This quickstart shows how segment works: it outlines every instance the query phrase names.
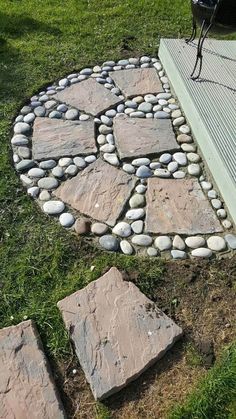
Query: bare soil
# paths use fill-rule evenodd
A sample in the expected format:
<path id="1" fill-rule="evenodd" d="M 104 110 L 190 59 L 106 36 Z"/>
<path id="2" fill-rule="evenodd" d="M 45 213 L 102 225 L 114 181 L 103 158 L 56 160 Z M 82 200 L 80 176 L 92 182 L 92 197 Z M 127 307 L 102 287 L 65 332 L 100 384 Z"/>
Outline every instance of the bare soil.
<path id="1" fill-rule="evenodd" d="M 103 403 L 110 411 L 110 417 L 117 419 L 166 418 L 169 410 L 175 403 L 183 401 L 202 375 L 203 376 L 225 346 L 235 339 L 236 333 L 236 312 L 235 308 L 236 286 L 236 256 L 211 262 L 202 260 L 194 261 L 167 262 L 163 279 L 153 292 L 152 298 L 163 311 L 174 319 L 184 329 L 184 336 L 164 357 L 132 383 L 118 393 L 112 396 Z M 88 419 L 109 417 L 98 413 L 97 407 L 83 373 L 76 358 L 72 357 L 71 362 L 54 364 L 54 371 L 58 385 L 61 390 L 61 396 L 69 418 L 79 418 Z M 138 285 L 138 272 L 132 272 L 129 279 Z M 78 371 L 73 375 L 73 369 Z M 125 272 L 124 277 L 128 279 Z"/>

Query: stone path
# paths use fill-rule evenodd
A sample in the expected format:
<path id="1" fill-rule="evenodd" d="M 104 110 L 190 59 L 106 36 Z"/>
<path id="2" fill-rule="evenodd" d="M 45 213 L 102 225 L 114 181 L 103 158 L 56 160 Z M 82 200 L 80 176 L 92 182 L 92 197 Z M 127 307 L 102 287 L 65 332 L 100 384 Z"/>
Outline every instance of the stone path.
<path id="1" fill-rule="evenodd" d="M 216 189 L 209 180 L 203 158 L 198 150 L 177 100 L 173 95 L 161 64 L 157 59 L 144 56 L 139 59 L 133 58 L 116 62 L 111 61 L 71 74 L 34 96 L 21 110 L 14 123 L 14 135 L 11 141 L 15 167 L 29 195 L 36 199 L 44 212 L 57 218 L 62 226 L 78 234 L 88 234 L 106 250 L 119 251 L 125 254 L 145 254 L 149 256 L 163 256 L 178 259 L 189 257 L 210 257 L 220 252 L 233 251 L 236 238 L 230 217 Z"/>
<path id="2" fill-rule="evenodd" d="M 75 346 L 75 350 L 95 398 L 101 400 L 118 391 L 141 374 L 146 369 L 164 355 L 167 350 L 171 347 L 182 334 L 182 330 L 173 321 L 157 308 L 155 304 L 143 294 L 139 290 L 133 283 L 124 281 L 120 272 L 115 268 L 111 268 L 107 273 L 81 290 L 60 301 L 58 305 L 63 317 L 66 327 Z"/>
<path id="3" fill-rule="evenodd" d="M 44 354 L 40 338 L 33 323 L 29 320 L 21 323 L 16 326 L 7 327 L 0 330 L 0 417 L 6 419 L 39 419 L 66 418 L 61 402 L 57 393 L 47 360 Z"/>

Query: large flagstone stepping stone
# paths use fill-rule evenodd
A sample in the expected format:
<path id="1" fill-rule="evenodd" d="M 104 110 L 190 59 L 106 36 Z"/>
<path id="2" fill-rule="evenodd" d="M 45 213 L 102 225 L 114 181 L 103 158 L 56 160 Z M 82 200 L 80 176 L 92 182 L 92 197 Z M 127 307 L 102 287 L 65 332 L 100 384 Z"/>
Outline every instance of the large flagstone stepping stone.
<path id="1" fill-rule="evenodd" d="M 56 119 L 52 119 L 44 117 L 37 117 L 34 123 L 32 141 L 32 154 L 34 159 L 38 160 L 54 158 L 59 158 L 62 156 L 88 155 L 97 151 L 95 139 L 95 132 L 94 123 L 92 120 L 84 121 L 65 121 Z"/>
<path id="2" fill-rule="evenodd" d="M 0 330 L 0 417 L 6 419 L 50 419 L 55 418 L 60 419 L 66 417 L 60 400 L 58 396 L 48 363 L 43 351 L 41 340 L 33 323 L 29 320 L 21 323 L 16 326 L 7 327 Z"/>
<path id="3" fill-rule="evenodd" d="M 172 128 L 171 121 L 167 119 L 150 119 L 130 118 L 124 115 L 114 118 L 113 124 L 114 130 L 115 140 L 120 158 L 130 158 L 150 155 L 167 151 L 171 151 L 180 148 L 176 141 Z"/>
<path id="4" fill-rule="evenodd" d="M 94 116 L 97 116 L 109 109 L 117 105 L 122 102 L 122 99 L 112 93 L 106 88 L 91 78 L 90 78 L 79 83 L 75 84 L 56 94 L 55 97 L 60 101 L 77 108 L 90 114 Z"/>
<path id="5" fill-rule="evenodd" d="M 107 273 L 81 290 L 58 302 L 58 306 L 62 314 L 66 327 L 75 346 L 75 350 L 95 398 L 101 400 L 118 391 L 140 375 L 148 367 L 162 357 L 181 335 L 183 331 L 173 321 L 157 308 L 155 304 L 143 294 L 139 290 L 133 283 L 124 281 L 120 272 L 115 268 L 111 268 Z"/>
<path id="6" fill-rule="evenodd" d="M 163 87 L 156 70 L 153 68 L 142 68 L 138 69 L 119 70 L 114 72 L 110 74 L 113 80 L 127 98 L 129 98 L 140 95 L 144 95 L 150 93 L 154 94 L 158 93 L 163 92 Z"/>
<path id="7" fill-rule="evenodd" d="M 103 222 L 113 227 L 123 210 L 126 203 L 129 199 L 132 191 L 135 187 L 136 181 L 134 177 L 125 173 L 125 172 L 114 167 L 99 158 L 75 177 L 70 180 L 68 180 L 53 193 L 64 202 L 70 205 L 75 209 L 88 216 L 98 221 Z"/>
<path id="8" fill-rule="evenodd" d="M 185 179 L 177 180 L 153 178 L 148 180 L 148 185 L 146 198 L 147 202 L 145 227 L 146 232 L 165 234 L 185 234 L 190 236 L 197 234 L 209 234 L 223 231 L 222 227 L 213 210 L 203 192 L 197 180 L 189 179 Z"/>

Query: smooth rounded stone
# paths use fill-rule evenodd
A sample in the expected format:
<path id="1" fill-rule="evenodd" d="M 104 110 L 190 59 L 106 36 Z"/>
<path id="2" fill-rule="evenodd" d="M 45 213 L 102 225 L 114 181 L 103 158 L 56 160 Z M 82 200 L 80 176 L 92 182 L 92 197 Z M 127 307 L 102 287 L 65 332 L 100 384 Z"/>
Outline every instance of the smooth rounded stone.
<path id="1" fill-rule="evenodd" d="M 24 106 L 23 106 L 20 112 L 21 112 L 21 114 L 25 115 L 31 112 L 31 107 L 26 105 Z"/>
<path id="2" fill-rule="evenodd" d="M 139 106 L 138 105 L 135 101 L 131 100 L 129 100 L 125 102 L 125 106 L 128 108 L 135 109 Z"/>
<path id="3" fill-rule="evenodd" d="M 132 112 L 130 115 L 131 118 L 143 118 L 145 117 L 145 113 L 141 111 L 135 111 L 137 112 Z"/>
<path id="4" fill-rule="evenodd" d="M 49 100 L 49 99 L 48 95 L 44 94 L 40 96 L 40 100 L 41 102 L 45 102 Z"/>
<path id="5" fill-rule="evenodd" d="M 92 224 L 91 228 L 91 232 L 96 235 L 99 235 L 100 236 L 105 234 L 108 230 L 108 226 L 106 224 L 100 223 L 96 223 Z"/>
<path id="6" fill-rule="evenodd" d="M 106 143 L 106 144 L 101 146 L 100 148 L 100 152 L 101 151 L 105 153 L 113 153 L 115 150 L 115 146 L 111 144 Z"/>
<path id="7" fill-rule="evenodd" d="M 14 155 L 13 153 L 13 161 L 15 164 L 19 162 L 20 161 L 20 157 L 15 153 Z"/>
<path id="8" fill-rule="evenodd" d="M 60 112 L 64 112 L 63 113 L 67 111 L 68 110 L 68 106 L 65 105 L 65 104 L 61 104 L 57 106 L 57 110 Z"/>
<path id="9" fill-rule="evenodd" d="M 161 178 L 168 178 L 172 175 L 171 174 L 167 169 L 159 168 L 158 170 L 157 168 L 154 172 L 154 175 Z"/>
<path id="10" fill-rule="evenodd" d="M 139 167 L 138 168 L 136 172 L 136 176 L 140 178 L 148 178 L 152 176 L 152 173 L 151 169 L 146 166 L 143 165 Z"/>
<path id="11" fill-rule="evenodd" d="M 79 116 L 79 120 L 81 121 L 85 121 L 89 120 L 90 116 L 86 114 L 83 114 Z"/>
<path id="12" fill-rule="evenodd" d="M 121 251 L 126 255 L 132 255 L 133 251 L 133 248 L 130 243 L 126 240 L 121 240 L 120 245 Z"/>
<path id="13" fill-rule="evenodd" d="M 154 118 L 159 119 L 168 119 L 170 118 L 170 114 L 166 112 L 162 111 L 157 111 L 156 113 L 155 111 Z"/>
<path id="14" fill-rule="evenodd" d="M 173 160 L 177 162 L 180 166 L 186 166 L 187 164 L 187 158 L 185 153 L 179 152 L 177 152 L 173 154 Z"/>
<path id="15" fill-rule="evenodd" d="M 153 117 L 155 116 L 151 113 L 147 113 L 146 116 L 146 118 L 151 119 L 155 118 Z"/>
<path id="16" fill-rule="evenodd" d="M 152 94 L 148 94 L 144 96 L 145 103 L 146 102 L 151 104 L 155 104 L 159 102 L 158 101 L 157 97 Z"/>
<path id="17" fill-rule="evenodd" d="M 221 219 L 223 219 L 227 217 L 227 213 L 226 213 L 225 209 L 221 209 L 223 208 L 217 210 L 217 216 Z"/>
<path id="18" fill-rule="evenodd" d="M 157 249 L 156 249 L 153 247 L 148 247 L 147 252 L 147 253 L 149 257 L 154 257 L 158 255 L 158 253 Z"/>
<path id="19" fill-rule="evenodd" d="M 177 171 L 178 169 L 178 163 L 174 161 L 173 161 L 169 163 L 167 167 L 168 171 L 171 173 L 173 173 Z"/>
<path id="20" fill-rule="evenodd" d="M 31 152 L 29 148 L 24 146 L 20 146 L 17 151 L 19 156 L 24 159 L 29 159 L 31 155 Z"/>
<path id="21" fill-rule="evenodd" d="M 174 127 L 178 127 L 182 125 L 185 121 L 185 118 L 184 117 L 181 117 L 177 118 L 173 120 L 173 125 Z"/>
<path id="22" fill-rule="evenodd" d="M 138 65 L 139 63 L 139 59 L 137 58 L 132 57 L 130 58 L 129 59 L 129 63 L 131 64 Z"/>
<path id="23" fill-rule="evenodd" d="M 196 151 L 196 147 L 195 144 L 183 143 L 181 145 L 181 149 L 185 152 L 190 153 L 194 152 L 193 153 Z"/>
<path id="24" fill-rule="evenodd" d="M 119 88 L 113 87 L 111 90 L 112 93 L 116 95 L 120 95 L 120 93 L 121 93 Z"/>
<path id="25" fill-rule="evenodd" d="M 60 87 L 61 86 L 65 87 L 69 84 L 69 80 L 66 78 L 64 78 L 58 81 L 60 82 L 58 83 Z"/>
<path id="26" fill-rule="evenodd" d="M 206 248 L 201 247 L 203 248 L 198 248 L 192 251 L 191 254 L 193 257 L 210 258 L 212 255 L 212 251 L 210 249 Z"/>
<path id="27" fill-rule="evenodd" d="M 130 198 L 129 202 L 130 208 L 137 208 L 142 207 L 144 206 L 146 201 L 145 202 L 145 197 L 141 194 L 135 194 Z"/>
<path id="28" fill-rule="evenodd" d="M 43 169 L 47 170 L 51 169 L 57 165 L 56 161 L 51 159 L 52 160 L 46 160 L 39 163 L 39 167 Z"/>
<path id="29" fill-rule="evenodd" d="M 129 64 L 124 68 L 129 69 L 134 69 L 135 67 L 135 65 L 133 64 Z"/>
<path id="30" fill-rule="evenodd" d="M 208 248 L 214 251 L 222 251 L 226 248 L 226 244 L 225 239 L 219 236 L 212 236 L 207 239 L 207 244 Z"/>
<path id="31" fill-rule="evenodd" d="M 114 153 L 104 153 L 103 157 L 105 161 L 106 161 L 112 165 L 115 166 L 119 166 L 119 161 L 117 155 Z"/>
<path id="32" fill-rule="evenodd" d="M 78 118 L 79 114 L 78 110 L 76 109 L 69 109 L 65 114 L 65 118 L 68 120 L 74 120 Z"/>
<path id="33" fill-rule="evenodd" d="M 36 106 L 38 107 L 34 108 L 34 112 L 36 116 L 41 117 L 45 116 L 46 112 L 46 110 L 44 106 Z"/>
<path id="34" fill-rule="evenodd" d="M 212 207 L 217 210 L 221 208 L 222 206 L 222 202 L 218 199 L 212 199 L 211 202 Z"/>
<path id="35" fill-rule="evenodd" d="M 132 165 L 137 166 L 137 167 L 145 165 L 146 166 L 150 164 L 150 159 L 146 158 L 136 158 L 138 159 L 134 159 L 132 162 Z"/>
<path id="36" fill-rule="evenodd" d="M 51 199 L 51 197 L 50 193 L 46 190 L 42 190 L 39 195 L 39 199 L 42 201 L 47 201 Z"/>
<path id="37" fill-rule="evenodd" d="M 228 246 L 230 247 L 228 248 L 235 250 L 236 248 L 236 235 L 232 234 L 226 234 L 228 235 L 224 235 L 226 236 L 224 237 L 226 241 Z"/>
<path id="38" fill-rule="evenodd" d="M 149 167 L 153 170 L 155 170 L 161 168 L 161 163 L 159 162 L 154 162 L 150 163 Z"/>
<path id="39" fill-rule="evenodd" d="M 175 235 L 173 241 L 173 246 L 175 249 L 183 251 L 185 248 L 185 243 L 183 239 L 178 235 Z"/>
<path id="40" fill-rule="evenodd" d="M 80 73 L 82 75 L 91 75 L 93 71 L 91 68 L 85 68 L 81 70 Z"/>
<path id="41" fill-rule="evenodd" d="M 199 176 L 201 172 L 201 168 L 199 164 L 195 163 L 191 163 L 193 164 L 188 165 L 188 168 L 187 169 L 189 174 L 193 176 Z"/>
<path id="42" fill-rule="evenodd" d="M 100 118 L 102 123 L 108 126 L 111 126 L 112 124 L 112 120 L 106 116 L 104 115 L 103 114 Z"/>
<path id="43" fill-rule="evenodd" d="M 90 221 L 84 218 L 78 218 L 75 223 L 74 227 L 75 231 L 78 235 L 82 235 L 86 234 L 90 232 Z"/>
<path id="44" fill-rule="evenodd" d="M 164 77 L 161 77 L 161 80 L 163 84 L 169 83 L 168 82 L 168 78 L 166 76 L 162 76 Z"/>
<path id="45" fill-rule="evenodd" d="M 42 106 L 42 105 L 41 101 L 32 101 L 31 103 L 31 107 L 34 108 L 41 106 Z"/>
<path id="46" fill-rule="evenodd" d="M 179 170 L 180 171 L 177 171 L 173 173 L 173 177 L 176 179 L 183 179 L 186 175 L 187 174 L 183 171 Z"/>
<path id="47" fill-rule="evenodd" d="M 69 213 L 62 213 L 59 218 L 59 221 L 62 226 L 67 228 L 71 227 L 74 223 L 75 220 L 73 215 Z"/>
<path id="48" fill-rule="evenodd" d="M 88 155 L 90 156 L 87 156 L 84 158 L 85 162 L 89 164 L 94 162 L 95 160 L 96 162 L 96 156 L 92 155 Z"/>
<path id="49" fill-rule="evenodd" d="M 25 134 L 29 132 L 31 128 L 30 129 L 30 125 L 25 122 L 19 122 L 15 124 L 14 129 L 14 133 L 17 134 Z"/>
<path id="50" fill-rule="evenodd" d="M 34 198 L 36 198 L 38 196 L 39 192 L 39 188 L 36 186 L 32 186 L 34 187 L 31 187 L 27 189 L 27 193 Z"/>
<path id="51" fill-rule="evenodd" d="M 96 73 L 100 73 L 102 69 L 100 66 L 97 65 L 93 67 L 93 72 Z"/>
<path id="52" fill-rule="evenodd" d="M 48 90 L 47 91 L 47 95 L 52 95 L 56 93 L 56 92 L 55 88 L 47 88 Z"/>
<path id="53" fill-rule="evenodd" d="M 21 174 L 20 177 L 21 180 L 24 185 L 28 186 L 32 186 L 33 182 L 33 180 L 26 176 L 27 175 Z"/>
<path id="54" fill-rule="evenodd" d="M 45 176 L 45 171 L 43 169 L 39 168 L 33 168 L 29 170 L 28 175 L 30 177 L 37 178 L 41 178 Z"/>
<path id="55" fill-rule="evenodd" d="M 111 134 L 106 135 L 106 140 L 109 144 L 114 145 L 114 138 L 113 134 L 109 133 Z"/>
<path id="56" fill-rule="evenodd" d="M 38 182 L 38 186 L 42 189 L 50 190 L 53 189 L 57 188 L 59 184 L 57 179 L 56 179 L 53 177 L 44 177 L 46 178 L 41 178 Z"/>
<path id="57" fill-rule="evenodd" d="M 107 126 L 107 125 L 102 124 L 102 125 L 99 126 L 99 133 L 102 134 L 106 135 L 110 133 L 112 133 L 112 128 Z"/>
<path id="58" fill-rule="evenodd" d="M 63 202 L 59 201 L 54 201 L 50 200 L 52 201 L 48 201 L 43 204 L 43 210 L 46 214 L 51 215 L 57 215 L 63 212 L 65 207 L 65 205 Z"/>
<path id="59" fill-rule="evenodd" d="M 24 118 L 24 122 L 29 124 L 34 121 L 35 117 L 35 114 L 34 113 L 31 113 L 27 114 Z"/>
<path id="60" fill-rule="evenodd" d="M 177 136 L 177 142 L 181 144 L 184 143 L 192 143 L 192 139 L 191 136 L 185 134 L 181 134 Z"/>
<path id="61" fill-rule="evenodd" d="M 126 214 L 126 218 L 130 220 L 137 220 L 143 218 L 145 214 L 145 212 L 143 208 L 135 208 L 137 209 L 132 209 L 128 210 Z"/>
<path id="62" fill-rule="evenodd" d="M 128 65 L 130 63 L 128 59 L 122 59 L 118 61 L 117 64 L 117 65 L 124 66 Z"/>
<path id="63" fill-rule="evenodd" d="M 227 219 L 225 220 L 224 221 L 223 219 L 222 224 L 225 229 L 230 229 L 232 227 L 232 223 Z"/>
<path id="64" fill-rule="evenodd" d="M 169 93 L 159 93 L 158 95 L 157 93 L 157 98 L 160 99 L 166 99 L 167 100 L 171 98 L 171 94 Z"/>
<path id="65" fill-rule="evenodd" d="M 140 96 L 137 96 L 133 98 L 132 97 L 132 101 L 136 102 L 138 104 L 142 103 L 144 100 L 143 96 L 139 95 Z"/>
<path id="66" fill-rule="evenodd" d="M 68 157 L 66 157 L 59 159 L 59 161 L 58 162 L 61 167 L 66 167 L 70 165 L 70 163 L 71 165 L 73 161 L 72 158 Z"/>
<path id="67" fill-rule="evenodd" d="M 157 69 L 155 70 L 160 71 L 162 68 L 162 66 L 160 62 L 156 62 L 152 65 Z"/>
<path id="68" fill-rule="evenodd" d="M 107 111 L 106 110 L 105 115 L 110 118 L 111 118 L 115 117 L 117 112 L 115 111 L 117 110 L 111 109 Z"/>
<path id="69" fill-rule="evenodd" d="M 57 166 L 53 168 L 52 171 L 53 176 L 58 177 L 56 178 L 60 178 L 64 176 L 64 171 L 62 167 L 58 166 Z"/>
<path id="70" fill-rule="evenodd" d="M 168 103 L 165 99 L 162 99 L 158 100 L 159 105 L 163 106 L 167 106 L 168 104 Z"/>
<path id="71" fill-rule="evenodd" d="M 130 164 L 125 163 L 122 168 L 123 168 L 124 171 L 130 174 L 131 174 L 135 173 L 135 169 L 136 170 L 134 166 Z"/>
<path id="72" fill-rule="evenodd" d="M 99 134 L 98 138 L 97 136 L 97 141 L 99 145 L 103 145 L 106 144 L 107 140 L 106 141 L 106 136 L 103 134 Z"/>
<path id="73" fill-rule="evenodd" d="M 17 165 L 15 166 L 17 171 L 24 171 L 29 169 L 33 167 L 34 165 L 35 167 L 35 161 L 33 160 L 27 159 L 23 159 L 25 160 L 21 160 L 19 163 L 15 164 Z"/>
<path id="74" fill-rule="evenodd" d="M 29 140 L 28 142 L 27 136 L 26 138 L 24 135 L 20 134 L 16 135 L 15 134 L 11 140 L 11 144 L 17 146 L 21 146 L 28 145 Z"/>
<path id="75" fill-rule="evenodd" d="M 46 102 L 45 101 L 44 105 L 47 110 L 49 110 L 54 107 L 57 103 L 55 100 L 50 100 Z"/>
<path id="76" fill-rule="evenodd" d="M 179 109 L 174 110 L 171 114 L 171 116 L 173 119 L 180 118 L 182 115 L 181 110 Z"/>
<path id="77" fill-rule="evenodd" d="M 138 221 L 134 221 L 131 225 L 131 227 L 134 233 L 137 234 L 141 234 L 143 230 L 144 224 L 145 223 L 141 220 L 136 220 Z"/>
<path id="78" fill-rule="evenodd" d="M 203 237 L 199 236 L 191 236 L 186 238 L 185 241 L 186 244 L 189 248 L 194 249 L 201 247 L 205 245 L 205 239 Z"/>
<path id="79" fill-rule="evenodd" d="M 165 107 L 163 107 L 163 111 L 164 111 L 170 114 L 171 112 L 169 108 Z"/>
<path id="80" fill-rule="evenodd" d="M 111 235 L 103 235 L 105 236 L 101 236 L 99 240 L 99 244 L 106 250 L 111 251 L 117 251 L 119 247 L 119 242 L 116 237 L 115 237 Z"/>
<path id="81" fill-rule="evenodd" d="M 168 153 L 165 153 L 161 155 L 159 159 L 160 163 L 164 164 L 168 164 L 171 160 L 172 159 L 172 155 Z"/>
<path id="82" fill-rule="evenodd" d="M 169 106 L 168 104 L 169 109 L 173 110 L 172 111 L 180 109 L 179 108 L 179 106 L 174 103 L 170 102 L 171 98 L 169 101 L 168 99 Z"/>
<path id="83" fill-rule="evenodd" d="M 140 62 L 141 64 L 145 63 L 149 63 L 151 60 L 151 58 L 147 56 L 143 56 L 140 58 Z"/>
<path id="84" fill-rule="evenodd" d="M 177 250 L 171 250 L 171 255 L 173 259 L 186 259 L 187 256 L 185 251 Z"/>
<path id="85" fill-rule="evenodd" d="M 55 119 L 61 119 L 62 115 L 61 113 L 55 110 L 51 111 L 53 112 L 50 112 L 48 116 L 50 117 L 48 118 Z"/>
<path id="86" fill-rule="evenodd" d="M 143 246 L 149 246 L 151 245 L 153 241 L 152 237 L 149 236 L 145 234 L 139 234 L 141 235 L 137 235 L 133 236 L 131 240 L 134 245 Z"/>
<path id="87" fill-rule="evenodd" d="M 70 80 L 71 84 L 74 84 L 79 82 L 79 80 L 76 76 L 76 78 L 73 78 Z"/>
<path id="88" fill-rule="evenodd" d="M 144 194 L 146 191 L 147 187 L 144 185 L 137 185 L 135 189 L 136 192 L 140 194 Z"/>
<path id="89" fill-rule="evenodd" d="M 208 198 L 213 199 L 217 198 L 218 195 L 216 191 L 212 189 L 213 190 L 209 190 L 207 194 L 208 196 Z"/>
<path id="90" fill-rule="evenodd" d="M 123 113 L 125 108 L 125 105 L 123 104 L 119 104 L 117 107 L 117 112 L 119 113 Z"/>
<path id="91" fill-rule="evenodd" d="M 202 189 L 206 191 L 210 191 L 208 190 L 212 189 L 212 185 L 211 183 L 206 181 L 202 181 L 201 184 Z"/>
<path id="92" fill-rule="evenodd" d="M 155 247 L 159 249 L 161 251 L 169 250 L 172 246 L 172 244 L 171 239 L 167 236 L 160 236 L 156 238 L 154 243 Z"/>
<path id="93" fill-rule="evenodd" d="M 76 165 L 72 164 L 70 165 L 66 168 L 65 173 L 71 176 L 75 176 L 78 172 L 78 167 Z"/>
<path id="94" fill-rule="evenodd" d="M 117 235 L 121 237 L 129 237 L 132 233 L 130 224 L 129 224 L 125 222 L 118 222 L 120 223 L 116 224 L 112 231 L 112 233 Z"/>
<path id="95" fill-rule="evenodd" d="M 189 134 L 191 131 L 189 126 L 185 124 L 186 125 L 182 125 L 179 127 L 179 131 L 184 134 Z"/>
<path id="96" fill-rule="evenodd" d="M 200 161 L 200 157 L 197 153 L 189 152 L 191 153 L 187 153 L 187 157 L 188 161 L 190 161 L 192 163 L 198 163 Z"/>
<path id="97" fill-rule="evenodd" d="M 145 102 L 141 103 L 138 107 L 138 110 L 145 113 L 148 113 L 152 111 L 152 104 L 147 102 Z"/>

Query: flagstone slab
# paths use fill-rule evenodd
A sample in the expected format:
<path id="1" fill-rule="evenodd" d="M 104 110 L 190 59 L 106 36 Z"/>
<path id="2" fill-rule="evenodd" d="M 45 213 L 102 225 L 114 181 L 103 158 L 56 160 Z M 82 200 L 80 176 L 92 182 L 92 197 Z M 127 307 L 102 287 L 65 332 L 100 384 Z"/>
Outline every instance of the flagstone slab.
<path id="1" fill-rule="evenodd" d="M 126 203 L 129 199 L 132 191 L 135 187 L 136 181 L 134 177 L 125 173 L 125 172 L 116 168 L 100 159 L 90 165 L 71 180 L 68 180 L 53 193 L 64 202 L 70 205 L 75 209 L 88 216 L 98 221 L 103 222 L 113 227 L 123 210 Z"/>
<path id="2" fill-rule="evenodd" d="M 47 360 L 44 354 L 41 341 L 36 329 L 32 321 L 28 320 L 15 326 L 7 327 L 0 330 L 0 417 L 6 419 L 50 419 L 55 418 L 60 419 L 66 417 L 60 400 L 57 393 Z"/>
<path id="3" fill-rule="evenodd" d="M 113 125 L 115 141 L 120 158 L 129 158 L 145 156 L 156 154 L 166 151 L 171 151 L 179 149 L 172 127 L 170 119 L 152 119 L 130 118 L 124 115 L 122 115 L 113 119 Z"/>
<path id="4" fill-rule="evenodd" d="M 149 94 L 154 94 L 158 93 L 163 92 L 163 87 L 156 70 L 153 68 L 140 68 L 138 69 L 119 70 L 111 73 L 110 74 L 113 80 L 120 89 L 127 99 L 135 96 Z"/>
<path id="5" fill-rule="evenodd" d="M 53 96 L 60 101 L 77 108 L 80 110 L 90 114 L 94 116 L 97 116 L 109 109 L 117 105 L 122 102 L 122 99 L 112 93 L 106 88 L 91 78 L 88 79 L 80 82 L 81 83 L 74 84 L 62 91 Z"/>
<path id="6" fill-rule="evenodd" d="M 182 334 L 182 330 L 136 287 L 133 283 L 124 281 L 120 272 L 114 266 L 104 275 L 81 290 L 58 302 L 58 306 L 62 314 L 65 325 L 75 346 L 75 350 L 95 398 L 101 400 L 116 392 L 138 377 L 141 373 L 165 354 L 168 350 Z"/>
<path id="7" fill-rule="evenodd" d="M 92 120 L 84 121 L 68 121 L 39 117 L 35 119 L 33 130 L 32 143 L 32 154 L 34 159 L 38 160 L 54 158 L 59 158 L 63 156 L 88 155 L 97 152 L 97 148 L 95 138 L 95 132 L 94 123 Z"/>
<path id="8" fill-rule="evenodd" d="M 165 234 L 184 234 L 189 235 L 214 233 L 223 231 L 222 227 L 213 210 L 203 192 L 197 180 L 189 179 L 181 179 L 177 180 L 167 179 L 153 178 L 148 180 L 148 185 L 146 198 L 147 202 L 145 228 L 146 232 Z"/>

